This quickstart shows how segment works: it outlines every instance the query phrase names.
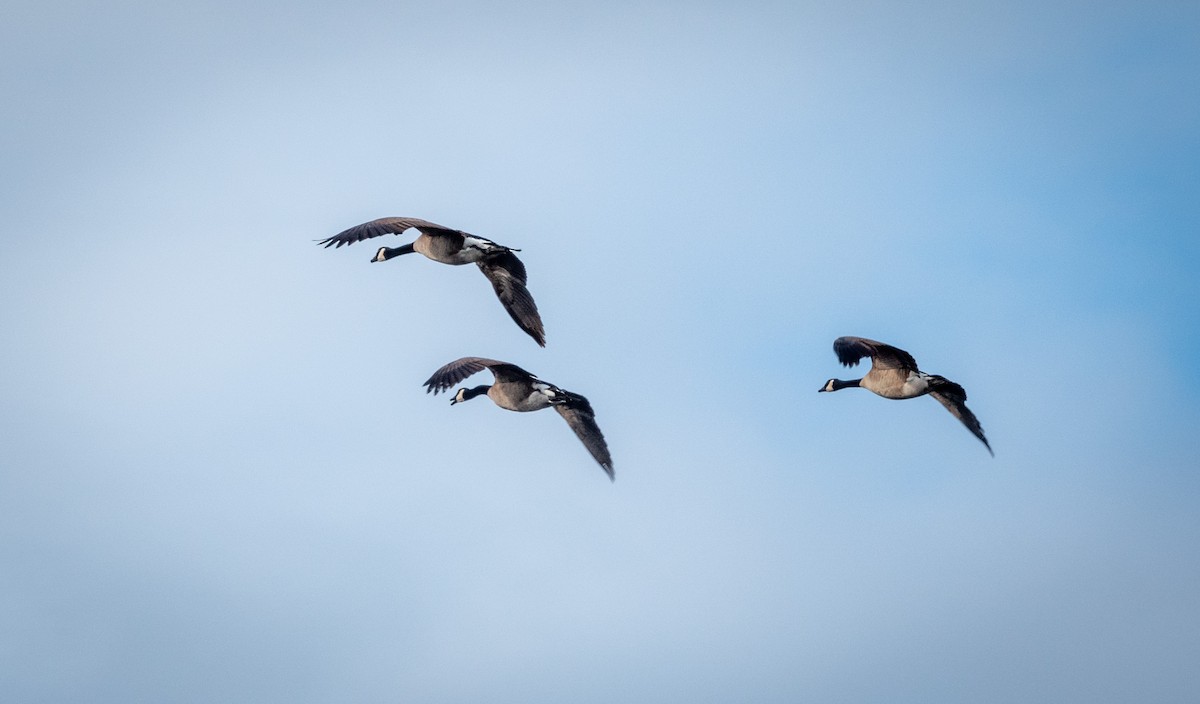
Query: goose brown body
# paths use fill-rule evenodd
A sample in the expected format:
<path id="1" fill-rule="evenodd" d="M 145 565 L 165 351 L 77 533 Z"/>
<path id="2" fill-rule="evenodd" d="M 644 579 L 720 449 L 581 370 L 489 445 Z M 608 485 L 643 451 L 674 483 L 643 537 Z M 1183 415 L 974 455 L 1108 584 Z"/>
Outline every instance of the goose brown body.
<path id="1" fill-rule="evenodd" d="M 404 217 L 386 217 L 358 225 L 318 242 L 321 246 L 337 248 L 388 234 L 400 235 L 412 228 L 421 232 L 413 242 L 396 248 L 379 247 L 371 262 L 381 262 L 405 254 L 416 252 L 434 261 L 449 265 L 476 264 L 491 284 L 497 297 L 514 322 L 541 346 L 545 347 L 545 330 L 535 302 L 527 287 L 527 273 L 523 263 L 514 252 L 518 251 L 484 238 L 418 218 Z"/>
<path id="2" fill-rule="evenodd" d="M 830 392 L 844 388 L 861 387 L 885 398 L 900 400 L 929 395 L 938 401 L 984 444 L 990 453 L 995 456 L 975 414 L 966 405 L 967 395 L 962 386 L 941 376 L 929 374 L 921 371 L 912 355 L 902 349 L 866 338 L 843 336 L 834 341 L 833 348 L 840 362 L 846 366 L 856 366 L 863 357 L 871 357 L 872 368 L 860 379 L 846 381 L 830 378 L 819 391 Z"/>
<path id="3" fill-rule="evenodd" d="M 541 380 L 529 372 L 513 364 L 492 359 L 476 357 L 464 357 L 449 363 L 435 371 L 425 383 L 428 393 L 436 394 L 449 388 L 484 369 L 490 370 L 494 377 L 494 384 L 458 389 L 451 404 L 460 403 L 484 394 L 502 409 L 519 412 L 530 412 L 552 407 L 560 414 L 611 480 L 615 478 L 611 456 L 604 437 L 595 419 L 595 414 L 589 401 L 584 397 Z"/>

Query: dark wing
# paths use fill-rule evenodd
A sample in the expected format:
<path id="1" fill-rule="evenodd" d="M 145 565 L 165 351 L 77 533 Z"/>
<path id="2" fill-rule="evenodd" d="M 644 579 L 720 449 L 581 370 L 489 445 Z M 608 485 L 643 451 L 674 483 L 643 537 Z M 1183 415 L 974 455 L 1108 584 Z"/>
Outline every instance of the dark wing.
<path id="1" fill-rule="evenodd" d="M 871 357 L 873 367 L 883 369 L 902 369 L 912 371 L 917 371 L 918 367 L 914 358 L 908 353 L 898 348 L 869 339 L 849 336 L 844 336 L 836 339 L 833 346 L 835 353 L 842 364 L 846 366 L 852 366 L 857 365 L 860 359 L 867 356 Z"/>
<path id="2" fill-rule="evenodd" d="M 526 274 L 524 265 L 510 250 L 477 263 L 480 269 L 491 283 L 498 298 L 515 323 L 541 346 L 545 347 L 545 336 L 544 327 L 535 303 L 526 286 Z"/>
<path id="3" fill-rule="evenodd" d="M 930 381 L 931 390 L 929 394 L 944 406 L 948 411 L 962 422 L 987 448 L 994 458 L 994 454 L 984 434 L 981 424 L 973 413 L 965 404 L 967 396 L 965 390 L 958 384 L 939 376 L 931 376 Z"/>
<path id="4" fill-rule="evenodd" d="M 612 459 L 603 435 L 595 420 L 593 409 L 587 399 L 577 394 L 566 392 L 568 396 L 567 402 L 553 406 L 564 419 L 591 454 L 608 475 L 611 480 L 615 481 Z"/>
<path id="5" fill-rule="evenodd" d="M 449 363 L 438 369 L 423 385 L 427 386 L 427 393 L 437 394 L 462 381 L 485 368 L 490 369 L 497 380 L 523 380 L 536 379 L 536 376 L 513 364 L 486 358 L 472 357 L 464 357 Z"/>
<path id="6" fill-rule="evenodd" d="M 454 234 L 463 235 L 460 231 L 445 227 L 419 218 L 401 217 L 385 217 L 352 227 L 332 237 L 319 241 L 318 245 L 341 247 L 343 245 L 349 245 L 364 240 L 390 234 L 399 235 L 411 228 L 415 228 L 426 234 L 434 235 L 443 234 Z"/>

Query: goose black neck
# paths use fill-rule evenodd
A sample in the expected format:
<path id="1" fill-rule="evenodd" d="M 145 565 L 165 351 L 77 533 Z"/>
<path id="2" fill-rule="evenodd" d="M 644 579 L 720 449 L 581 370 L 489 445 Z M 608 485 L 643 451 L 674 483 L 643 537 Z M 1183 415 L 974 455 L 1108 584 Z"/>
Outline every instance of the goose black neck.
<path id="1" fill-rule="evenodd" d="M 833 390 L 836 391 L 844 388 L 859 387 L 860 385 L 861 377 L 860 379 L 848 380 L 843 380 L 833 379 Z"/>
<path id="2" fill-rule="evenodd" d="M 487 393 L 491 387 L 490 385 L 482 385 L 468 389 L 463 389 L 461 401 L 466 401 Z"/>
<path id="3" fill-rule="evenodd" d="M 395 248 L 382 247 L 379 254 L 378 260 L 385 261 L 398 256 L 415 252 L 412 242 Z"/>

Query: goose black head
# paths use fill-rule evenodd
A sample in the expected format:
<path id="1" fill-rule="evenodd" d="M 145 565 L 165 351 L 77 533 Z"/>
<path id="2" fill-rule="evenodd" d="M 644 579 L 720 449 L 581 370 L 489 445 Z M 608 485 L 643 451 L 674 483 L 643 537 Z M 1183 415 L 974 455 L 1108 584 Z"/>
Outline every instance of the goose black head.
<path id="1" fill-rule="evenodd" d="M 492 388 L 488 385 L 482 385 L 469 389 L 464 387 L 459 389 L 451 401 L 451 405 L 466 401 L 487 393 Z"/>
<path id="2" fill-rule="evenodd" d="M 413 253 L 415 250 L 413 243 L 408 243 L 395 248 L 384 247 L 380 247 L 377 251 L 375 255 L 371 260 L 373 262 L 382 262 L 401 255 Z"/>
<path id="3" fill-rule="evenodd" d="M 817 390 L 820 392 L 833 392 L 844 388 L 859 387 L 861 379 L 851 380 L 847 381 L 836 379 L 829 379 L 823 387 Z"/>

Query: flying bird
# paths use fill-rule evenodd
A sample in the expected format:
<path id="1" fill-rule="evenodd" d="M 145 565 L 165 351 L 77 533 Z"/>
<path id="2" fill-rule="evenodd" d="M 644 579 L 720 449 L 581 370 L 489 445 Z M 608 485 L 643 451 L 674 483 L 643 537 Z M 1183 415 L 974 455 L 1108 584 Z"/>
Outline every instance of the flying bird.
<path id="1" fill-rule="evenodd" d="M 404 254 L 417 252 L 434 261 L 450 265 L 476 264 L 491 284 L 502 305 L 517 325 L 541 346 L 545 347 L 545 334 L 543 324 L 534 301 L 527 288 L 527 277 L 524 265 L 514 253 L 519 250 L 500 245 L 493 241 L 417 218 L 399 217 L 386 217 L 358 225 L 326 239 L 319 241 L 319 245 L 339 247 L 364 240 L 389 234 L 399 235 L 410 229 L 416 229 L 421 233 L 413 242 L 396 248 L 380 247 L 370 261 L 379 263 Z"/>
<path id="2" fill-rule="evenodd" d="M 447 389 L 486 368 L 492 372 L 495 380 L 493 384 L 459 389 L 451 401 L 452 405 L 486 394 L 497 406 L 511 411 L 528 412 L 553 407 L 564 419 L 611 480 L 615 479 L 611 456 L 602 433 L 595 420 L 594 411 L 586 398 L 543 381 L 524 369 L 509 363 L 480 357 L 464 357 L 449 363 L 439 369 L 424 383 L 428 393 L 436 394 Z"/>
<path id="3" fill-rule="evenodd" d="M 941 376 L 921 372 L 914 358 L 907 352 L 896 347 L 865 338 L 844 336 L 835 340 L 833 346 L 839 361 L 847 367 L 857 365 L 861 358 L 869 356 L 872 361 L 871 369 L 862 378 L 848 381 L 830 378 L 818 392 L 831 392 L 850 387 L 861 387 L 888 399 L 909 399 L 928 394 L 939 402 L 977 437 L 994 456 L 979 421 L 965 404 L 967 396 L 962 386 Z"/>

